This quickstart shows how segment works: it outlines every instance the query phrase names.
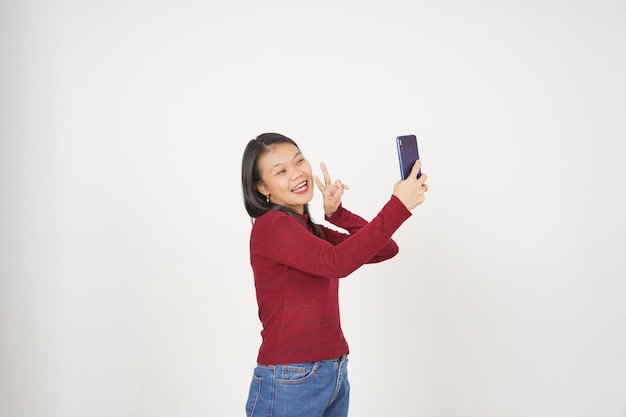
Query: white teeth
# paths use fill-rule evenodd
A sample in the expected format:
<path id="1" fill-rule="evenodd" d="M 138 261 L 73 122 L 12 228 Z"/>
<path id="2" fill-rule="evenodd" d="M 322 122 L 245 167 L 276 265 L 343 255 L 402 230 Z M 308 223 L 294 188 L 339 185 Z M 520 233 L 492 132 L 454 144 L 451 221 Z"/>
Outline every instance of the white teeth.
<path id="1" fill-rule="evenodd" d="M 292 191 L 297 191 L 305 187 L 306 187 L 307 183 L 308 182 L 304 181 L 296 186 L 297 187 L 292 188 Z"/>

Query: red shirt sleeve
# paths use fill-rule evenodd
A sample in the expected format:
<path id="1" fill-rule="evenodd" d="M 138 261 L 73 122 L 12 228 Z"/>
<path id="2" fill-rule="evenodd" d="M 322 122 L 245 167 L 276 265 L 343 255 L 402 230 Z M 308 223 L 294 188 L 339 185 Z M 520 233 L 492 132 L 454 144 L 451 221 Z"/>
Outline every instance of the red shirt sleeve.
<path id="1" fill-rule="evenodd" d="M 327 221 L 347 231 L 352 235 L 369 223 L 364 219 L 341 206 L 331 217 L 324 217 Z M 398 246 L 393 239 L 389 239 L 385 245 L 371 258 L 366 263 L 375 263 L 384 261 L 393 257 L 397 254 L 399 250 Z M 340 232 L 326 228 L 324 230 L 328 241 L 335 245 L 346 239 L 350 238 L 350 236 Z"/>
<path id="2" fill-rule="evenodd" d="M 367 262 L 376 262 L 377 256 L 389 256 L 389 243 L 393 234 L 403 222 L 412 215 L 396 196 L 392 196 L 379 213 L 368 223 L 343 209 L 333 221 L 344 224 L 352 234 L 348 235 L 337 232 L 328 232 L 328 228 L 324 228 L 328 240 L 321 239 L 310 232 L 300 219 L 275 211 L 269 212 L 256 220 L 251 239 L 251 252 L 253 263 L 255 256 L 265 257 L 275 262 L 321 277 L 332 278 L 345 277 Z"/>

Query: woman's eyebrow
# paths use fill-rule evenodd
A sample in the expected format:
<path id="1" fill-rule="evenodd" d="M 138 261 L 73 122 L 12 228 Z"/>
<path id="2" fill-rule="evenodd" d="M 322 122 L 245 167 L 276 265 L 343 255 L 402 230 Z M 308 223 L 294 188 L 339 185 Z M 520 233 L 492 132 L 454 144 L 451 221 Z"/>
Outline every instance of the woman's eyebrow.
<path id="1" fill-rule="evenodd" d="M 283 165 L 287 162 L 282 161 L 278 162 L 269 168 L 271 172 L 272 171 L 277 167 L 281 165 Z M 299 151 L 293 156 L 292 160 L 297 158 L 299 156 L 303 154 L 301 153 L 303 152 Z"/>

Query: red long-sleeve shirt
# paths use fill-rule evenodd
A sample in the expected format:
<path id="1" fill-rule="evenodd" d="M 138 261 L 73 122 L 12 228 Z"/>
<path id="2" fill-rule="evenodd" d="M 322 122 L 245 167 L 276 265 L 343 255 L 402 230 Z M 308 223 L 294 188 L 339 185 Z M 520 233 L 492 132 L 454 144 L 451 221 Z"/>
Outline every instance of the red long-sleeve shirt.
<path id="1" fill-rule="evenodd" d="M 325 240 L 315 236 L 306 222 L 306 215 L 301 215 L 303 221 L 280 211 L 272 210 L 256 219 L 251 232 L 250 245 L 251 264 L 253 271 L 260 319 L 263 326 L 262 341 L 257 360 L 260 364 L 279 364 L 309 362 L 335 358 L 347 353 L 349 349 L 341 328 L 338 297 L 339 278 L 345 277 L 364 264 L 379 262 L 393 257 L 398 251 L 397 245 L 390 237 L 411 214 L 397 197 L 392 196 L 375 218 L 369 223 L 362 218 L 341 207 L 327 220 L 350 233 L 342 233 L 320 225 L 323 231 Z"/>

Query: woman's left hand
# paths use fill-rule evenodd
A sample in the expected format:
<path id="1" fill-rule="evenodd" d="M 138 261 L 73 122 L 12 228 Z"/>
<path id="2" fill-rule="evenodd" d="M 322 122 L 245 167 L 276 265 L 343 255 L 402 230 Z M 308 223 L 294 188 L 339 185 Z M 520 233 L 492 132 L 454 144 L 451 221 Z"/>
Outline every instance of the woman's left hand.
<path id="1" fill-rule="evenodd" d="M 337 210 L 341 204 L 341 198 L 344 191 L 350 188 L 339 180 L 332 183 L 324 162 L 320 164 L 320 165 L 324 178 L 324 183 L 316 176 L 314 176 L 314 180 L 323 196 L 324 209 L 326 217 L 332 216 Z"/>

